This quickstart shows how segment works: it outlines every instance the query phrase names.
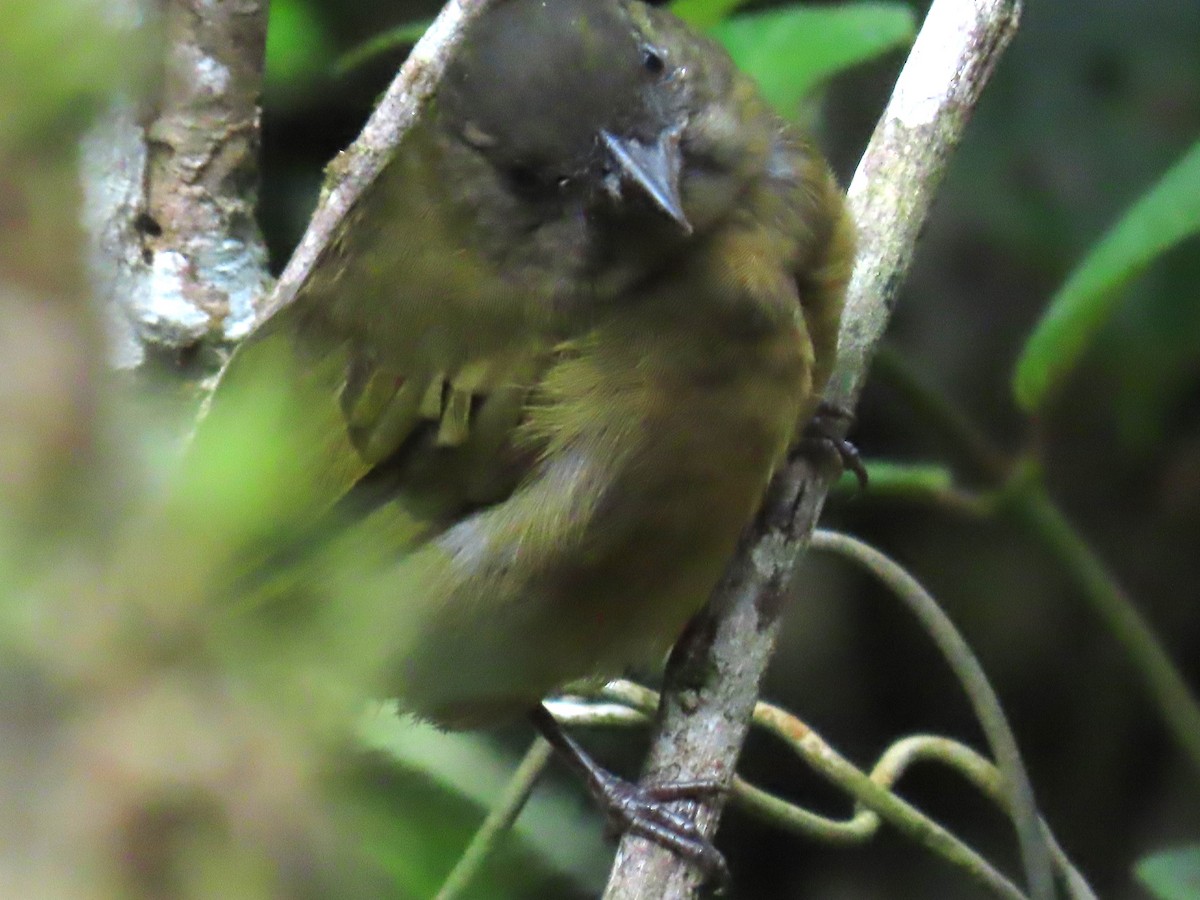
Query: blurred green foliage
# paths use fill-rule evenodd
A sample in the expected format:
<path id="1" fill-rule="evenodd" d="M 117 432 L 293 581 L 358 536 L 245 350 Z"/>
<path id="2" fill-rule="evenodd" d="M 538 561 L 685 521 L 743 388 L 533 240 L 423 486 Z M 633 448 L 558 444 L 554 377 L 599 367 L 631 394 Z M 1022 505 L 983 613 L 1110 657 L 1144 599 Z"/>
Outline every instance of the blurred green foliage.
<path id="1" fill-rule="evenodd" d="M 1136 869 L 1137 878 L 1153 895 L 1157 900 L 1193 900 L 1200 895 L 1200 846 L 1160 852 L 1138 862 Z"/>
<path id="2" fill-rule="evenodd" d="M 306 0 L 271 0 L 266 51 L 266 90 L 272 93 L 276 103 L 293 101 L 328 71 L 334 56 L 333 44 L 317 8 Z"/>
<path id="3" fill-rule="evenodd" d="M 902 3 L 847 3 L 825 7 L 791 6 L 734 16 L 714 25 L 711 32 L 726 48 L 741 68 L 756 79 L 768 100 L 785 116 L 796 118 L 804 100 L 831 78 L 848 69 L 910 44 L 916 33 L 915 17 L 910 7 Z"/>
<path id="4" fill-rule="evenodd" d="M 985 365 L 963 373 L 973 391 L 982 390 L 983 370 L 1009 366 L 1046 312 L 1048 298 L 1061 289 L 1122 217 L 1188 154 L 1200 133 L 1200 54 L 1200 6 L 1181 0 L 1113 0 L 1101 7 L 1075 0 L 1043 5 L 1026 4 L 1021 29 L 973 121 L 942 196 L 941 230 L 928 240 L 915 278 L 937 268 L 942 285 L 927 288 L 948 298 L 953 283 L 958 314 L 974 314 L 991 328 Z M 1071 320 L 1083 326 L 1062 350 L 1073 362 L 1049 363 L 1056 351 L 1049 341 L 1030 348 L 1061 377 L 1038 410 L 1039 419 L 1051 419 L 1057 434 L 1072 434 L 1080 417 L 1111 431 L 1124 462 L 1147 461 L 1174 432 L 1182 410 L 1189 410 L 1200 362 L 1191 334 L 1200 324 L 1194 289 L 1200 270 L 1193 238 L 1123 279 L 1123 288 L 1078 304 Z M 934 302 L 923 311 L 932 318 L 957 315 Z M 909 350 L 931 348 L 933 336 L 908 342 Z M 1195 191 L 1187 186 L 1173 202 L 1183 205 Z M 940 354 L 934 365 L 961 365 Z M 1078 341 L 1091 324 L 1090 340 Z M 1165 234 L 1178 228 L 1164 221 Z"/>
<path id="5" fill-rule="evenodd" d="M 1085 256 L 1051 300 L 1044 315 L 1024 347 L 1015 375 L 1015 392 L 1018 401 L 1026 411 L 1035 412 L 1078 362 L 1084 348 L 1112 315 L 1128 281 L 1181 242 L 1200 233 L 1200 142 L 1196 145 L 1137 202 Z M 1194 312 L 1184 322 L 1172 323 L 1183 334 L 1197 335 L 1200 319 L 1194 295 L 1186 305 Z"/>
<path id="6" fill-rule="evenodd" d="M 391 796 L 375 794 L 371 801 L 378 814 L 369 839 L 373 854 L 413 897 L 432 897 L 462 852 L 479 823 L 480 811 L 492 807 L 513 772 L 513 758 L 485 736 L 468 732 L 448 733 L 398 717 L 389 705 L 365 716 L 359 732 L 366 747 L 376 750 L 390 767 L 385 780 L 392 790 Z M 466 896 L 527 898 L 538 893 L 538 884 L 552 876 L 586 894 L 599 893 L 608 868 L 600 818 L 589 814 L 577 795 L 556 783 L 540 786 L 489 866 L 487 875 Z"/>
<path id="7" fill-rule="evenodd" d="M 911 43 L 916 31 L 915 15 L 908 5 L 898 2 L 853 2 L 824 7 L 787 6 L 761 12 L 731 15 L 746 0 L 683 0 L 672 5 L 673 12 L 710 33 L 724 45 L 740 68 L 755 78 L 769 102 L 785 117 L 798 118 L 804 101 L 833 76 Z M 340 58 L 335 70 L 343 74 L 398 46 L 411 45 L 422 34 L 427 23 L 406 24 L 371 38 Z M 301 46 L 304 42 L 292 34 L 292 23 L 280 27 L 287 35 L 269 39 L 282 45 L 287 39 Z"/>
<path id="8" fill-rule="evenodd" d="M 708 29 L 722 22 L 741 7 L 748 5 L 748 0 L 676 0 L 670 6 L 672 12 L 702 29 Z"/>
<path id="9" fill-rule="evenodd" d="M 287 690 L 247 657 L 283 642 L 269 618 L 212 620 L 213 601 L 246 551 L 278 526 L 290 444 L 267 393 L 232 418 L 210 465 L 165 488 L 171 429 L 101 374 L 102 328 L 87 308 L 74 156 L 93 115 L 119 89 L 138 97 L 142 78 L 156 68 L 153 21 L 130 32 L 111 6 L 94 0 L 9 0 L 0 10 L 0 356 L 0 504 L 0 772 L 0 873 L 18 896 L 339 896 L 318 873 L 382 867 L 391 890 L 423 897 L 451 865 L 516 755 L 507 743 L 386 721 L 367 761 L 326 745 L 322 726 L 355 689 L 356 647 L 297 628 L 282 667 L 309 666 Z M 1040 416 L 1048 477 L 1195 672 L 1195 536 L 1200 525 L 1200 304 L 1196 303 L 1197 133 L 1200 128 L 1200 9 L 1182 0 L 1029 4 L 1025 25 L 957 160 L 896 327 L 896 342 L 1011 445 L 1027 425 L 1013 414 L 1005 384 L 1023 334 L 1034 331 L 1018 376 L 1018 397 Z M 871 502 L 854 492 L 832 515 L 911 560 L 944 596 L 971 598 L 955 610 L 1018 711 L 1018 728 L 1034 748 L 1033 777 L 1066 844 L 1107 895 L 1126 896 L 1130 850 L 1193 838 L 1199 830 L 1194 774 L 1184 773 L 1130 683 L 1126 662 L 1076 609 L 1063 579 L 1004 528 L 984 528 Z M 969 730 L 907 650 L 903 627 L 873 612 L 859 617 L 847 579 L 825 576 L 795 612 L 769 689 L 866 757 L 898 728 Z M 382 81 L 346 100 L 355 77 L 329 77 L 335 56 L 391 23 L 427 17 L 436 5 L 273 0 L 269 48 L 268 153 L 288 152 L 320 122 L 348 118 L 317 147 L 314 171 L 352 134 Z M 842 68 L 905 43 L 914 19 L 899 3 L 773 8 L 727 17 L 739 2 L 680 0 L 676 8 L 713 29 L 789 115 Z M 733 857 L 747 895 L 871 896 L 960 896 L 904 847 L 847 858 L 751 831 Z M 544 789 L 477 889 L 478 897 L 593 895 L 605 861 L 595 817 L 575 788 Z M 896 55 L 834 89 L 831 107 L 851 164 L 894 76 Z M 862 443 L 924 460 L 941 456 L 885 389 L 864 409 Z M 1161 898 L 1194 896 L 1195 849 L 1155 855 L 1138 866 L 1138 877 Z M 872 466 L 877 491 L 892 497 L 949 487 L 952 467 Z M 270 181 L 290 162 L 271 156 L 268 197 L 301 224 L 311 194 Z M 752 774 L 799 789 L 752 748 Z M 323 820 L 312 800 L 325 790 L 345 804 Z M 337 846 L 346 822 L 354 822 L 355 847 Z"/>
<path id="10" fill-rule="evenodd" d="M 45 3 L 32 0 L 7 0 L 0 8 L 0 111 L 0 155 L 11 150 L 13 141 L 33 139 L 69 125 L 78 128 L 106 99 L 114 88 L 135 89 L 149 70 L 149 50 L 154 40 L 153 25 L 116 6 L 94 0 L 54 0 Z"/>

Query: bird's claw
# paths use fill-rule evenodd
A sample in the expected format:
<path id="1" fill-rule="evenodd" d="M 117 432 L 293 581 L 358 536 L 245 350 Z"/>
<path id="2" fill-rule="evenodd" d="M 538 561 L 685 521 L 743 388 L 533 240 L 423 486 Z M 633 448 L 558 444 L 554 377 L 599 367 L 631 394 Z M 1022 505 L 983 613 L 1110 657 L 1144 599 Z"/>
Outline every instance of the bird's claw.
<path id="1" fill-rule="evenodd" d="M 669 849 L 693 864 L 720 889 L 729 884 L 730 874 L 723 855 L 704 834 L 688 814 L 672 808 L 668 804 L 684 800 L 697 800 L 724 791 L 723 786 L 713 781 L 677 782 L 645 786 L 638 785 L 604 771 L 591 782 L 592 793 L 608 815 L 610 827 L 616 833 L 631 832 Z"/>
<path id="2" fill-rule="evenodd" d="M 842 435 L 840 426 L 853 421 L 853 414 L 843 408 L 823 400 L 806 426 L 803 434 L 795 449 L 795 453 L 826 460 L 833 458 L 837 460 L 840 470 L 853 472 L 861 490 L 866 488 L 869 480 L 867 471 L 857 447 Z"/>
<path id="3" fill-rule="evenodd" d="M 729 882 L 729 871 L 723 856 L 699 828 L 690 814 L 671 808 L 670 803 L 708 798 L 725 790 L 724 784 L 711 780 L 679 781 L 643 786 L 619 778 L 598 765 L 562 727 L 544 705 L 538 704 L 531 712 L 531 721 L 566 763 L 582 776 L 590 794 L 605 813 L 611 829 L 616 832 L 633 832 L 674 852 L 694 865 L 721 891 Z"/>

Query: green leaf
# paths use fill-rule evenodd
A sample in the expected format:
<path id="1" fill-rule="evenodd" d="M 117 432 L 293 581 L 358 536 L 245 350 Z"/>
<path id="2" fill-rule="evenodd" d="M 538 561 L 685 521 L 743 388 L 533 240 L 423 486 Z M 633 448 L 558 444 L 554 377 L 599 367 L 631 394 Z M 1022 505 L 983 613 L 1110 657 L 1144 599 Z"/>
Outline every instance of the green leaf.
<path id="1" fill-rule="evenodd" d="M 1127 300 L 1121 304 L 1097 337 L 1091 359 L 1095 360 L 1112 389 L 1111 407 L 1124 447 L 1142 453 L 1160 453 L 1163 440 L 1179 426 L 1179 411 L 1194 387 L 1200 364 L 1200 308 L 1194 286 L 1200 283 L 1200 256 L 1186 244 L 1167 253 L 1129 289 Z"/>
<path id="2" fill-rule="evenodd" d="M 471 823 L 476 825 L 502 792 L 515 767 L 515 762 L 479 733 L 446 732 L 397 713 L 395 703 L 384 703 L 360 719 L 359 736 L 365 746 L 385 755 L 401 769 L 425 779 L 431 787 L 474 808 L 478 817 Z M 516 847 L 544 869 L 594 893 L 606 873 L 608 853 L 605 848 L 601 817 L 579 801 L 579 797 L 553 782 L 541 783 L 513 827 Z M 404 814 L 414 821 L 403 827 L 416 827 L 429 813 L 409 807 Z M 419 858 L 411 865 L 423 865 L 427 862 Z M 465 836 L 457 849 L 466 845 Z M 444 876 L 447 866 L 437 872 Z"/>
<path id="3" fill-rule="evenodd" d="M 708 29 L 723 21 L 728 15 L 748 2 L 748 0 L 677 0 L 670 6 L 671 12 L 700 29 Z"/>
<path id="4" fill-rule="evenodd" d="M 1100 327 L 1109 319 L 1120 297 L 1120 289 L 1151 262 L 1182 241 L 1200 232 L 1200 141 L 1137 202 L 1083 260 L 1052 299 L 1045 314 L 1026 343 L 1014 375 L 1014 391 L 1018 404 L 1027 411 L 1036 411 L 1073 368 Z"/>
<path id="5" fill-rule="evenodd" d="M 1139 860 L 1133 869 L 1137 878 L 1158 900 L 1194 900 L 1200 896 L 1200 845 L 1158 852 Z"/>
<path id="6" fill-rule="evenodd" d="M 266 74 L 268 87 L 273 90 L 297 91 L 325 73 L 332 57 L 331 45 L 323 25 L 310 3 L 305 0 L 273 0 L 270 7 L 266 52 Z"/>
<path id="7" fill-rule="evenodd" d="M 385 31 L 354 47 L 341 56 L 335 63 L 333 67 L 335 74 L 343 75 L 359 67 L 377 57 L 403 46 L 410 46 L 416 43 L 428 28 L 433 20 L 424 20 L 416 22 L 406 23 Z"/>
<path id="8" fill-rule="evenodd" d="M 717 24 L 710 32 L 727 48 L 739 67 L 756 79 L 768 101 L 783 115 L 794 118 L 802 100 L 819 84 L 840 72 L 911 42 L 917 31 L 914 12 L 904 3 L 864 2 L 828 7 L 790 7 L 737 16 Z"/>
<path id="9" fill-rule="evenodd" d="M 946 467 L 935 464 L 912 464 L 882 460 L 863 460 L 869 475 L 868 493 L 873 497 L 884 495 L 906 497 L 912 496 L 921 497 L 951 490 L 954 485 L 953 475 Z M 853 472 L 846 471 L 842 474 L 835 486 L 838 492 L 853 496 L 859 494 L 859 484 Z"/>

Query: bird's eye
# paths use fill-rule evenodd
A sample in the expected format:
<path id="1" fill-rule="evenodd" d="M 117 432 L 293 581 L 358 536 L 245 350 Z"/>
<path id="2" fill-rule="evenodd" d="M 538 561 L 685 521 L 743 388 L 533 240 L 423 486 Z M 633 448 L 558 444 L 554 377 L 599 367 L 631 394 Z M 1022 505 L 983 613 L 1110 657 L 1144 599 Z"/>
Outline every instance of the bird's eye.
<path id="1" fill-rule="evenodd" d="M 512 190 L 516 193 L 530 200 L 547 199 L 569 187 L 571 181 L 571 177 L 531 162 L 521 162 L 508 166 L 503 172 Z"/>
<path id="2" fill-rule="evenodd" d="M 522 193 L 534 193 L 543 187 L 543 180 L 537 168 L 530 164 L 521 163 L 510 166 L 506 171 L 506 175 L 513 188 Z"/>
<path id="3" fill-rule="evenodd" d="M 654 75 L 661 75 L 665 70 L 665 62 L 661 54 L 653 48 L 647 47 L 643 49 L 642 63 L 645 70 Z"/>

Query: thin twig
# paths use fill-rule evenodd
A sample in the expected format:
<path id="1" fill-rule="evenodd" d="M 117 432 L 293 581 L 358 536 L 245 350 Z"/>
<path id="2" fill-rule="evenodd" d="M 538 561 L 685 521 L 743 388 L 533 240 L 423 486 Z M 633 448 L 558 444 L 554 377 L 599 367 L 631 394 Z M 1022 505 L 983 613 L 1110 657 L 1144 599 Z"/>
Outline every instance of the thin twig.
<path id="1" fill-rule="evenodd" d="M 970 467 L 973 473 L 984 477 L 992 484 L 1002 483 L 1008 478 L 1014 466 L 1014 461 L 993 442 L 978 424 L 941 392 L 934 389 L 921 378 L 911 363 L 892 348 L 882 347 L 875 360 L 874 369 L 877 376 L 900 394 L 902 399 L 929 429 L 942 438 L 945 446 Z"/>
<path id="2" fill-rule="evenodd" d="M 1149 624 L 1115 578 L 1050 498 L 1040 483 L 1018 486 L 1010 493 L 1003 508 L 1018 519 L 1064 567 L 1111 633 L 1123 647 L 1169 730 L 1196 767 L 1200 768 L 1200 704 Z"/>
<path id="3" fill-rule="evenodd" d="M 1008 459 L 1003 452 L 991 444 L 981 428 L 943 394 L 917 376 L 908 366 L 891 354 L 881 353 L 891 380 L 920 418 L 938 432 L 954 451 L 991 482 L 989 491 L 977 495 L 921 475 L 922 467 L 909 467 L 910 478 L 901 470 L 881 485 L 885 496 L 929 503 L 942 509 L 975 517 L 1007 515 L 1029 536 L 1034 539 L 1064 568 L 1111 634 L 1122 647 L 1172 736 L 1196 767 L 1200 769 L 1200 702 L 1152 627 L 1116 578 L 1050 496 L 1043 480 L 1040 465 L 1032 459 Z"/>
<path id="4" fill-rule="evenodd" d="M 462 895 L 475 878 L 502 838 L 508 832 L 527 802 L 537 782 L 547 766 L 553 752 L 551 746 L 539 736 L 534 740 L 500 796 L 436 895 L 434 900 L 455 900 Z"/>
<path id="5" fill-rule="evenodd" d="M 734 782 L 733 800 L 741 808 L 773 825 L 829 842 L 859 843 L 874 836 L 884 811 L 870 806 L 871 798 L 856 794 L 854 781 L 841 780 L 841 769 L 824 765 L 830 754 L 817 734 L 801 723 L 787 730 L 805 735 L 802 741 L 786 740 L 790 748 L 812 765 L 813 769 L 859 800 L 859 807 L 851 820 L 834 820 L 787 802 L 739 779 Z M 932 735 L 911 735 L 890 745 L 867 776 L 855 770 L 856 775 L 890 790 L 915 762 L 932 760 L 952 768 L 1008 813 L 1008 800 L 1000 771 L 988 760 L 969 747 L 951 739 Z M 897 828 L 950 862 L 957 864 L 1003 897 L 1016 887 L 990 870 L 977 866 L 968 847 L 965 854 L 951 841 L 925 839 L 935 834 L 923 820 L 927 819 L 918 809 L 900 804 L 893 811 L 899 820 L 912 825 Z M 1043 821 L 1043 838 L 1073 900 L 1096 900 L 1094 892 L 1072 863 Z"/>
<path id="6" fill-rule="evenodd" d="M 769 793 L 735 776 L 730 797 L 736 806 L 778 828 L 827 843 L 856 844 L 870 840 L 885 819 L 895 830 L 962 870 L 994 894 L 1016 900 L 1026 895 L 954 834 L 892 792 L 895 785 L 913 763 L 930 759 L 954 769 L 1011 816 L 1011 808 L 1005 782 L 996 766 L 966 745 L 940 736 L 917 735 L 899 739 L 886 749 L 868 774 L 849 762 L 811 727 L 780 707 L 759 701 L 755 708 L 753 723 L 770 731 L 816 773 L 857 802 L 852 818 L 841 820 L 821 815 Z M 597 696 L 606 702 L 572 702 L 555 711 L 576 726 L 642 725 L 659 705 L 658 693 L 627 680 L 613 680 L 600 689 Z M 1095 900 L 1094 894 L 1043 821 L 1039 828 L 1072 900 Z"/>
<path id="7" fill-rule="evenodd" d="M 1018 0 L 935 0 L 849 190 L 849 201 L 860 232 L 860 254 L 850 287 L 839 349 L 839 363 L 827 398 L 843 408 L 852 409 L 913 254 L 916 241 L 951 154 L 961 138 L 967 121 L 1003 50 L 1015 32 L 1020 6 Z M 781 606 L 792 591 L 798 559 L 822 507 L 829 480 L 800 459 L 778 478 L 758 523 L 731 566 L 710 607 L 678 645 L 668 672 L 668 687 L 644 777 L 646 783 L 698 779 L 731 780 L 777 631 Z M 694 896 L 702 876 L 673 854 L 635 835 L 626 835 L 621 844 L 605 896 L 609 900 L 651 897 L 672 900 Z M 722 801 L 718 798 L 701 806 L 696 821 L 708 833 L 715 832 Z"/>
<path id="8" fill-rule="evenodd" d="M 866 568 L 908 606 L 937 645 L 966 692 L 1004 778 L 1008 807 L 1018 834 L 1027 880 L 1032 896 L 1040 900 L 1054 897 L 1053 869 L 1048 849 L 1043 839 L 1039 816 L 1031 784 L 1013 734 L 997 697 L 978 661 L 947 615 L 920 584 L 901 567 L 872 547 L 850 536 L 818 529 L 812 534 L 811 546 L 843 555 Z"/>
<path id="9" fill-rule="evenodd" d="M 861 806 L 848 822 L 830 819 L 778 798 L 735 775 L 730 796 L 737 805 L 777 826 L 829 843 L 845 844 L 866 841 L 877 831 L 881 818 L 925 848 L 967 872 L 996 895 L 1013 900 L 1027 900 L 1021 890 L 953 834 L 890 791 L 890 784 L 860 770 L 805 724 L 785 710 L 759 701 L 754 708 L 753 723 L 770 731 L 831 784 L 853 797 Z M 627 680 L 614 680 L 602 687 L 600 697 L 632 706 L 644 714 L 651 714 L 660 704 L 658 693 Z M 581 709 L 575 715 L 580 724 L 586 717 Z"/>
<path id="10" fill-rule="evenodd" d="M 963 870 L 997 896 L 1015 900 L 1028 900 L 1025 893 L 955 835 L 892 792 L 889 786 L 863 772 L 839 754 L 803 723 L 778 708 L 761 704 L 756 714 L 756 723 L 766 727 L 813 764 L 816 770 L 856 798 L 857 802 L 914 842 Z M 760 808 L 764 805 L 765 797 L 752 793 L 745 799 Z M 857 821 L 857 829 L 874 831 L 874 824 L 864 818 Z M 772 812 L 778 814 L 783 811 L 775 804 Z"/>
<path id="11" fill-rule="evenodd" d="M 1007 812 L 1011 814 L 1001 772 L 995 765 L 972 749 L 960 743 L 943 737 L 924 735 L 914 735 L 895 742 L 880 758 L 872 772 L 872 778 L 891 785 L 916 761 L 932 760 L 951 767 Z M 1070 900 L 1096 900 L 1096 895 L 1082 875 L 1075 867 L 1043 819 L 1040 824 L 1044 841 L 1049 849 L 1055 865 L 1066 884 Z"/>
<path id="12" fill-rule="evenodd" d="M 482 13 L 495 0 L 450 0 L 414 47 L 355 142 L 330 164 L 321 199 L 304 235 L 288 263 L 262 313 L 263 317 L 289 302 L 308 277 L 347 213 L 392 158 L 404 134 L 416 120 L 433 94 L 470 21 Z"/>

